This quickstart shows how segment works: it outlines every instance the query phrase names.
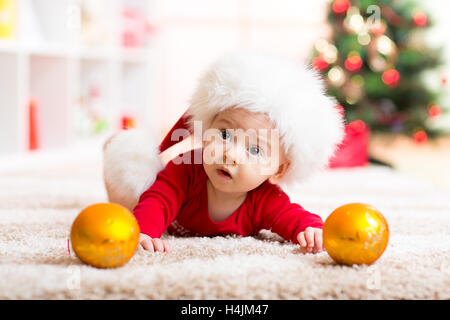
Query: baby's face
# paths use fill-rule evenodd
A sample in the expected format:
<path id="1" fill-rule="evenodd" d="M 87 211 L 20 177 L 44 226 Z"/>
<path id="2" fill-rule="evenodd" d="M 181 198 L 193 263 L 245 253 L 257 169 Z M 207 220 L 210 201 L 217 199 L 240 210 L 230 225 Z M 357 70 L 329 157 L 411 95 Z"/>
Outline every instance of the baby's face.
<path id="1" fill-rule="evenodd" d="M 241 108 L 230 108 L 218 114 L 204 136 L 203 165 L 208 177 L 215 188 L 224 192 L 247 192 L 256 188 L 279 171 L 280 165 L 287 160 L 280 142 L 278 131 L 266 115 L 259 113 L 253 113 Z"/>

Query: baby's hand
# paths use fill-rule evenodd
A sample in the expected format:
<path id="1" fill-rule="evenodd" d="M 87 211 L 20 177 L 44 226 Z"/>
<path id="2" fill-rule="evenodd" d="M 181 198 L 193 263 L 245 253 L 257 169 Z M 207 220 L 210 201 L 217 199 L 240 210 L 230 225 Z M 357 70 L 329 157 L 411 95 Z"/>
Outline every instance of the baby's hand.
<path id="1" fill-rule="evenodd" d="M 149 236 L 145 234 L 141 233 L 140 236 L 139 240 L 140 244 L 144 250 L 147 250 L 152 252 L 156 251 L 163 252 L 170 252 L 171 249 L 169 245 L 168 241 L 159 239 L 160 238 L 152 238 Z"/>
<path id="2" fill-rule="evenodd" d="M 306 231 L 298 233 L 297 239 L 301 247 L 301 253 L 318 253 L 323 251 L 323 246 L 322 229 L 309 227 L 304 230 Z"/>

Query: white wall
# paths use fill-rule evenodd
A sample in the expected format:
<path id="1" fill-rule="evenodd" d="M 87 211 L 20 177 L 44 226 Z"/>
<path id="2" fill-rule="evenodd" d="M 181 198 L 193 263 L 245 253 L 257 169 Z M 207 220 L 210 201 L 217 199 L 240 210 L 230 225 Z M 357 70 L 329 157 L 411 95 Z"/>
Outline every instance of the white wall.
<path id="1" fill-rule="evenodd" d="M 156 0 L 153 8 L 157 23 L 160 26 L 156 41 L 160 57 L 159 84 L 159 105 L 162 131 L 166 133 L 187 108 L 187 102 L 196 85 L 196 81 L 208 64 L 227 50 L 242 46 L 261 48 L 301 60 L 307 57 L 315 40 L 327 33 L 328 27 L 324 24 L 327 0 L 304 1 L 292 0 L 192 0 L 188 2 L 181 0 Z"/>
<path id="2" fill-rule="evenodd" d="M 312 1 L 296 0 L 191 0 L 187 2 L 182 0 L 154 0 L 154 15 L 160 28 L 156 41 L 160 56 L 158 98 L 159 114 L 162 132 L 167 132 L 187 107 L 187 101 L 195 86 L 197 79 L 208 64 L 225 51 L 240 46 L 257 47 L 301 60 L 307 58 L 316 39 L 327 35 L 330 30 L 326 23 L 326 11 L 330 0 L 316 0 Z M 449 0 L 418 0 L 418 6 L 429 10 L 437 24 L 427 34 L 427 42 L 433 46 L 445 45 L 444 59 L 450 62 L 450 51 L 448 35 L 450 28 L 450 20 L 447 16 L 450 6 Z M 450 76 L 449 63 L 437 73 Z M 432 85 L 439 85 L 440 77 L 433 74 L 430 81 Z M 450 106 L 445 104 L 443 108 Z"/>

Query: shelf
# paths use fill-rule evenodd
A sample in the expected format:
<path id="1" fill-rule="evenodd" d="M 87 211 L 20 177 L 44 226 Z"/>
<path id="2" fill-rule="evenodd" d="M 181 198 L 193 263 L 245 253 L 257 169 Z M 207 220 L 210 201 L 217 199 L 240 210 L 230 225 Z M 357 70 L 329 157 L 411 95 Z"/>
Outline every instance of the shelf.
<path id="1" fill-rule="evenodd" d="M 0 153 L 13 152 L 18 151 L 21 147 L 22 142 L 21 129 L 18 125 L 20 122 L 21 114 L 19 106 L 19 98 L 17 92 L 17 87 L 19 79 L 18 60 L 17 55 L 4 52 L 0 54 L 0 89 L 0 138 L 1 144 Z"/>
<path id="2" fill-rule="evenodd" d="M 70 57 L 80 59 L 101 59 L 128 62 L 146 62 L 151 54 L 152 50 L 148 48 L 123 48 L 76 46 L 70 46 L 59 44 L 45 44 L 28 46 L 20 45 L 17 42 L 0 40 L 0 53 L 23 54 L 56 57 Z"/>
<path id="3" fill-rule="evenodd" d="M 15 39 L 0 39 L 0 139 L 0 154 L 18 153 L 28 152 L 30 135 L 30 100 L 36 101 L 37 113 L 34 119 L 36 128 L 32 133 L 39 139 L 39 151 L 66 147 L 111 133 L 120 129 L 122 116 L 142 117 L 138 123 L 144 123 L 151 112 L 151 104 L 153 93 L 150 86 L 154 69 L 153 50 L 149 36 L 140 34 L 135 38 L 131 37 L 131 43 L 138 46 L 122 46 L 124 32 L 136 32 L 128 30 L 125 20 L 134 18 L 125 18 L 124 9 L 138 8 L 139 19 L 149 19 L 150 14 L 149 10 L 152 0 L 98 0 L 94 1 L 68 0 L 18 0 L 17 34 Z"/>
<path id="4" fill-rule="evenodd" d="M 0 53 L 16 53 L 20 52 L 20 48 L 16 40 L 10 40 L 0 39 Z"/>

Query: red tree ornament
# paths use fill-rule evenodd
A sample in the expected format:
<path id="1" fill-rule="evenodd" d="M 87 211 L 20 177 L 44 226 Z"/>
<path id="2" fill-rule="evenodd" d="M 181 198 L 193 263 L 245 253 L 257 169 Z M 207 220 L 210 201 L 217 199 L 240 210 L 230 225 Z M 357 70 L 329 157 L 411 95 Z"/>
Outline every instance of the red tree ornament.
<path id="1" fill-rule="evenodd" d="M 314 68 L 320 71 L 325 70 L 329 65 L 327 61 L 326 61 L 322 55 L 319 55 L 313 59 L 312 64 Z"/>
<path id="2" fill-rule="evenodd" d="M 421 130 L 420 130 L 416 132 L 415 133 L 413 137 L 415 142 L 418 143 L 424 143 L 426 142 L 428 137 L 425 131 Z"/>
<path id="3" fill-rule="evenodd" d="M 434 118 L 440 116 L 442 114 L 442 110 L 439 105 L 433 105 L 429 108 L 428 112 L 429 116 Z"/>
<path id="4" fill-rule="evenodd" d="M 383 23 L 378 21 L 378 22 L 373 23 L 371 27 L 370 26 L 370 30 L 375 36 L 379 36 L 385 33 L 386 27 L 387 26 Z"/>
<path id="5" fill-rule="evenodd" d="M 382 79 L 383 83 L 392 88 L 396 87 L 397 86 L 400 79 L 400 75 L 398 71 L 394 69 L 392 69 L 385 71 L 382 75 Z"/>
<path id="6" fill-rule="evenodd" d="M 341 15 L 345 14 L 350 7 L 351 5 L 349 0 L 336 0 L 332 5 L 332 9 L 335 14 Z"/>
<path id="7" fill-rule="evenodd" d="M 352 72 L 356 72 L 362 67 L 363 63 L 363 61 L 360 56 L 356 55 L 348 57 L 345 61 L 345 65 L 346 69 Z"/>
<path id="8" fill-rule="evenodd" d="M 416 11 L 413 15 L 413 20 L 414 24 L 420 27 L 422 27 L 426 25 L 427 21 L 427 16 L 424 12 L 420 11 Z"/>

